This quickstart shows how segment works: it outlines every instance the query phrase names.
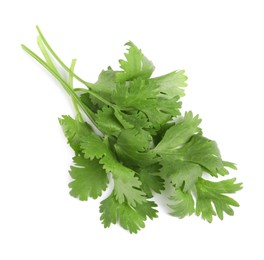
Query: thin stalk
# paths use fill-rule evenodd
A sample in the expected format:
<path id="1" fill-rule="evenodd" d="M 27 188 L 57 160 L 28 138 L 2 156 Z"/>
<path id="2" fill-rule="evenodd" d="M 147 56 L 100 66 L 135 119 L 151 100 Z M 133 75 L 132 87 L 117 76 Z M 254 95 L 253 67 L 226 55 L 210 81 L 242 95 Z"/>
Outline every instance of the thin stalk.
<path id="1" fill-rule="evenodd" d="M 81 91 L 79 92 L 86 92 L 87 89 L 81 88 L 74 88 L 75 91 L 77 92 Z"/>
<path id="2" fill-rule="evenodd" d="M 50 57 L 48 52 L 47 51 L 45 46 L 44 45 L 40 36 L 37 37 L 37 42 L 40 49 L 49 67 L 60 76 L 59 72 L 58 71 Z M 73 78 L 72 73 L 73 73 L 76 62 L 76 59 L 73 59 L 71 64 L 70 69 L 68 80 L 68 84 L 73 90 Z M 73 98 L 71 98 L 73 103 L 73 105 L 77 114 L 77 118 L 82 122 L 83 122 L 83 118 L 82 117 L 78 106 L 76 102 Z"/>
<path id="3" fill-rule="evenodd" d="M 114 109 L 115 109 L 115 105 L 111 103 L 105 99 L 101 97 L 101 96 L 90 90 L 88 89 L 76 88 L 73 90 L 77 91 L 81 91 L 87 93 L 88 93 L 93 96 L 95 97 L 106 105 L 113 108 Z"/>
<path id="4" fill-rule="evenodd" d="M 50 68 L 56 72 L 58 75 L 59 73 L 52 61 L 44 45 L 40 36 L 37 37 L 37 42 L 40 49 L 46 61 Z"/>
<path id="5" fill-rule="evenodd" d="M 42 36 L 38 36 L 37 41 L 37 42 L 42 53 L 45 58 L 47 63 L 52 70 L 60 76 L 60 75 L 54 64 L 51 59 L 48 52 L 47 52 L 46 48 L 43 43 L 43 38 L 40 37 Z M 82 88 L 83 92 L 90 93 L 88 94 L 92 95 L 105 104 L 109 106 L 113 107 L 113 104 L 112 104 L 100 96 L 93 92 L 87 89 L 83 89 Z M 70 74 L 73 79 L 74 76 L 74 71 L 70 68 L 66 67 L 68 68 L 69 76 Z M 76 61 L 77 60 L 75 60 L 73 68 L 75 67 Z M 72 87 L 71 87 L 72 89 L 74 88 Z"/>
<path id="6" fill-rule="evenodd" d="M 40 29 L 37 25 L 36 27 L 43 43 L 46 47 L 48 50 L 52 55 L 64 69 L 68 72 L 70 72 L 70 68 L 67 66 L 65 64 L 58 56 L 55 52 L 51 47 L 45 38 Z M 92 89 L 92 88 L 94 85 L 94 84 L 87 82 L 74 73 L 73 72 L 73 77 L 75 78 L 83 84 Z"/>
<path id="7" fill-rule="evenodd" d="M 64 89 L 72 98 L 79 106 L 90 119 L 96 127 L 95 121 L 95 117 L 94 114 L 88 107 L 84 105 L 78 96 L 75 92 L 68 84 L 68 83 L 63 80 L 53 69 L 48 66 L 48 64 L 32 51 L 29 48 L 22 44 L 22 48 L 37 61 L 45 68 L 60 82 Z"/>
<path id="8" fill-rule="evenodd" d="M 69 86 L 73 89 L 73 73 L 76 63 L 76 59 L 73 59 L 71 63 L 70 70 L 69 74 L 68 81 Z M 72 100 L 75 110 L 77 114 L 76 118 L 77 117 L 81 122 L 85 122 L 84 121 L 80 112 L 78 105 L 74 99 L 72 97 Z"/>

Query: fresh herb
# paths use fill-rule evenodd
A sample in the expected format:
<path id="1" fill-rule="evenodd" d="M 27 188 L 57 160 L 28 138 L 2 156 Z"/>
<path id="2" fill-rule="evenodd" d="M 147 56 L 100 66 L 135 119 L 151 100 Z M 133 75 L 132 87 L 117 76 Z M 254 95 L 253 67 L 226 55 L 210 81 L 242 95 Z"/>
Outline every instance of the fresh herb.
<path id="1" fill-rule="evenodd" d="M 75 119 L 67 115 L 62 116 L 59 120 L 69 144 L 75 152 L 73 163 L 69 172 L 73 180 L 69 185 L 71 196 L 87 201 L 89 197 L 96 199 L 107 189 L 109 178 L 113 179 L 114 185 L 112 193 L 109 197 L 102 201 L 100 206 L 101 220 L 105 227 L 118 223 L 125 229 L 135 233 L 145 226 L 144 222 L 148 218 L 152 219 L 157 217 L 157 205 L 153 200 L 153 194 L 158 193 L 164 193 L 165 187 L 170 191 L 168 196 L 170 201 L 171 215 L 181 218 L 195 213 L 210 223 L 216 214 L 222 220 L 224 212 L 229 215 L 233 215 L 233 207 L 240 206 L 237 202 L 225 194 L 234 193 L 242 188 L 242 183 L 235 183 L 235 179 L 231 179 L 215 182 L 204 179 L 204 172 L 214 177 L 224 176 L 228 174 L 227 167 L 237 169 L 233 163 L 223 161 L 216 143 L 203 136 L 200 126 L 201 120 L 198 115 L 194 116 L 192 112 L 187 112 L 182 115 L 180 111 L 181 105 L 180 99 L 184 94 L 187 79 L 183 70 L 175 71 L 160 77 L 151 78 L 154 66 L 131 41 L 127 43 L 128 51 L 125 55 L 125 60 L 119 60 L 121 70 L 116 71 L 109 67 L 101 72 L 96 83 L 92 84 L 82 79 L 74 73 L 75 59 L 68 68 L 52 49 L 38 27 L 39 34 L 37 42 L 45 60 L 42 59 L 24 45 L 23 49 L 35 59 L 53 75 L 61 84 L 71 98 L 76 112 Z M 67 80 L 60 74 L 54 61 L 60 65 L 68 74 Z M 84 84 L 84 88 L 73 88 L 73 78 Z"/>

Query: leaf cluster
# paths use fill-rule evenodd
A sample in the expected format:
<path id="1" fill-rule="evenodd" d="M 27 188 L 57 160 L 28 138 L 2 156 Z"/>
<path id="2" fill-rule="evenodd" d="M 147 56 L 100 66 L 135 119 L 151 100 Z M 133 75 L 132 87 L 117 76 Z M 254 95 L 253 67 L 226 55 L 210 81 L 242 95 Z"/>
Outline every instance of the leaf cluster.
<path id="1" fill-rule="evenodd" d="M 180 109 L 187 78 L 183 70 L 175 71 L 159 77 L 151 77 L 155 67 L 152 62 L 146 58 L 138 47 L 131 42 L 126 43 L 128 49 L 124 60 L 120 60 L 120 70 L 114 70 L 110 67 L 100 73 L 97 81 L 93 84 L 86 82 L 74 73 L 75 59 L 69 68 L 63 63 L 52 49 L 39 29 L 38 44 L 46 60 L 43 60 L 25 46 L 22 47 L 46 68 L 62 85 L 72 99 L 76 112 L 75 119 L 67 115 L 62 116 L 59 120 L 68 142 L 75 154 L 72 165 L 69 172 L 72 179 L 69 185 L 71 195 L 82 200 L 95 199 L 101 196 L 109 184 L 109 177 L 113 178 L 114 186 L 111 195 L 102 201 L 100 206 L 101 220 L 105 227 L 118 223 L 130 232 L 135 233 L 145 226 L 146 218 L 152 219 L 157 217 L 157 205 L 153 199 L 155 193 L 162 193 L 165 189 L 165 183 L 169 183 L 174 190 L 169 196 L 170 201 L 171 215 L 181 218 L 195 213 L 210 223 L 216 214 L 222 220 L 224 212 L 229 215 L 234 215 L 231 206 L 238 207 L 238 202 L 226 195 L 241 190 L 241 183 L 235 183 L 235 179 L 214 182 L 204 179 L 204 172 L 214 177 L 228 175 L 227 167 L 236 168 L 233 163 L 223 161 L 216 143 L 203 136 L 200 126 L 201 120 L 198 115 L 188 112 L 181 114 Z M 61 76 L 50 56 L 54 58 L 68 73 L 67 80 Z M 84 88 L 73 88 L 73 77 L 83 83 Z"/>

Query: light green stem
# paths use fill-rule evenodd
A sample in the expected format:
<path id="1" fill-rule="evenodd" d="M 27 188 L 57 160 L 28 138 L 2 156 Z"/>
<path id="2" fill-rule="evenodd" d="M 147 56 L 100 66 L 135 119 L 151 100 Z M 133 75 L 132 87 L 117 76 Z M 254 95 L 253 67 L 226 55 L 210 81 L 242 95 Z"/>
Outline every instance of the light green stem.
<path id="1" fill-rule="evenodd" d="M 52 55 L 64 69 L 68 72 L 70 72 L 70 68 L 67 66 L 65 64 L 58 56 L 55 52 L 51 47 L 45 38 L 40 29 L 37 25 L 36 27 L 43 43 L 46 47 L 48 50 Z M 92 89 L 94 85 L 94 84 L 87 82 L 74 73 L 73 72 L 73 77 L 75 78 L 82 83 L 88 87 Z"/>
<path id="2" fill-rule="evenodd" d="M 54 70 L 59 76 L 59 73 L 52 61 L 44 45 L 40 36 L 37 37 L 37 42 L 40 49 L 43 55 L 44 56 L 47 63 L 52 70 Z"/>
<path id="3" fill-rule="evenodd" d="M 40 49 L 43 55 L 44 56 L 48 66 L 58 75 L 60 76 L 60 75 L 54 64 L 49 55 L 42 41 L 42 39 L 39 35 L 37 38 L 37 42 Z M 73 90 L 73 73 L 76 62 L 76 59 L 73 59 L 71 64 L 69 74 L 68 80 L 68 84 Z M 82 117 L 76 101 L 72 98 L 72 100 L 75 110 L 77 114 L 77 118 L 82 122 L 83 122 L 83 118 Z"/>
<path id="4" fill-rule="evenodd" d="M 87 93 L 88 93 L 96 98 L 102 102 L 106 105 L 113 108 L 114 109 L 115 109 L 115 105 L 111 103 L 105 99 L 103 98 L 99 95 L 94 92 L 87 89 L 77 88 L 73 89 L 76 91 L 81 91 Z"/>
<path id="5" fill-rule="evenodd" d="M 69 86 L 73 89 L 73 74 L 76 63 L 76 59 L 73 59 L 71 63 L 70 70 L 69 74 L 68 81 Z M 84 121 L 80 112 L 78 105 L 74 99 L 72 97 L 72 100 L 75 110 L 77 114 L 76 118 L 82 122 L 84 122 Z"/>
<path id="6" fill-rule="evenodd" d="M 95 126 L 95 117 L 93 112 L 83 103 L 75 92 L 68 83 L 64 80 L 51 68 L 50 68 L 48 64 L 37 55 L 29 49 L 29 48 L 22 44 L 22 48 L 30 55 L 36 60 L 53 75 L 61 84 L 65 90 L 71 97 L 79 106 L 90 119 L 93 123 Z"/>

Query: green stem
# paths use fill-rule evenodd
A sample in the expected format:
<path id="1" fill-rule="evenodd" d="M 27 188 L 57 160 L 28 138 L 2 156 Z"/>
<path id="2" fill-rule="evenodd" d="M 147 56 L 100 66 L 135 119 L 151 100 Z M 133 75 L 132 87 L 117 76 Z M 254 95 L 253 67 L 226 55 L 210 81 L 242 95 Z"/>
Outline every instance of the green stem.
<path id="1" fill-rule="evenodd" d="M 50 68 L 56 72 L 58 75 L 59 73 L 56 68 L 51 59 L 44 45 L 40 36 L 37 37 L 37 42 L 40 49 L 42 53 L 45 58 L 46 61 Z"/>
<path id="2" fill-rule="evenodd" d="M 77 92 L 82 91 L 82 92 L 86 92 L 87 89 L 81 88 L 75 88 L 73 89 Z"/>
<path id="3" fill-rule="evenodd" d="M 113 108 L 114 109 L 115 109 L 115 105 L 111 103 L 105 99 L 101 97 L 101 96 L 90 90 L 88 89 L 76 88 L 73 90 L 77 91 L 81 91 L 87 93 L 88 93 L 93 96 L 95 97 L 106 105 Z"/>
<path id="4" fill-rule="evenodd" d="M 65 64 L 58 56 L 55 52 L 51 47 L 45 38 L 40 29 L 37 25 L 36 27 L 43 43 L 49 51 L 62 67 L 68 72 L 70 72 L 70 68 L 67 66 Z M 74 73 L 73 72 L 73 77 L 74 77 L 79 81 L 88 87 L 92 89 L 92 88 L 94 85 L 94 84 L 84 81 L 84 80 Z"/>
<path id="5" fill-rule="evenodd" d="M 59 75 L 60 75 L 58 71 L 52 61 L 46 49 L 47 48 L 50 52 L 57 60 L 63 67 L 65 69 L 69 72 L 69 76 L 70 74 L 72 78 L 76 76 L 78 77 L 71 68 L 68 68 L 60 59 L 55 53 L 49 45 L 42 34 L 39 28 L 37 27 L 38 30 L 40 34 L 37 39 L 37 44 L 38 42 L 39 47 L 45 58 L 47 63 L 51 69 Z M 83 91 L 92 95 L 105 104 L 113 108 L 114 108 L 113 104 L 112 104 L 100 96 L 90 90 L 86 89 L 82 89 Z M 76 59 L 73 66 L 73 69 L 76 63 Z M 45 43 L 45 47 L 44 45 Z"/>
<path id="6" fill-rule="evenodd" d="M 78 96 L 72 88 L 51 68 L 48 65 L 48 64 L 37 55 L 29 49 L 29 48 L 22 44 L 23 45 L 21 45 L 24 50 L 36 60 L 45 68 L 60 82 L 64 89 L 72 98 L 80 107 L 84 112 L 90 119 L 93 123 L 95 126 L 95 117 L 93 112 L 85 105 L 82 102 Z"/>
<path id="7" fill-rule="evenodd" d="M 69 75 L 68 82 L 69 86 L 73 89 L 73 74 L 76 63 L 76 59 L 73 59 L 71 63 Z M 74 99 L 72 97 L 72 100 L 75 110 L 77 114 L 76 118 L 77 117 L 81 122 L 85 122 L 84 121 L 80 112 L 78 105 Z"/>
<path id="8" fill-rule="evenodd" d="M 60 76 L 60 75 L 53 62 L 50 57 L 48 52 L 47 51 L 45 46 L 44 45 L 40 36 L 37 37 L 37 42 L 40 49 L 43 55 L 44 56 L 48 66 L 55 72 Z M 73 73 L 76 62 L 76 59 L 73 59 L 70 68 L 68 81 L 68 85 L 73 89 Z M 83 122 L 83 118 L 82 117 L 78 106 L 75 100 L 72 97 L 72 100 L 75 110 L 77 114 L 77 118 L 82 122 Z"/>

